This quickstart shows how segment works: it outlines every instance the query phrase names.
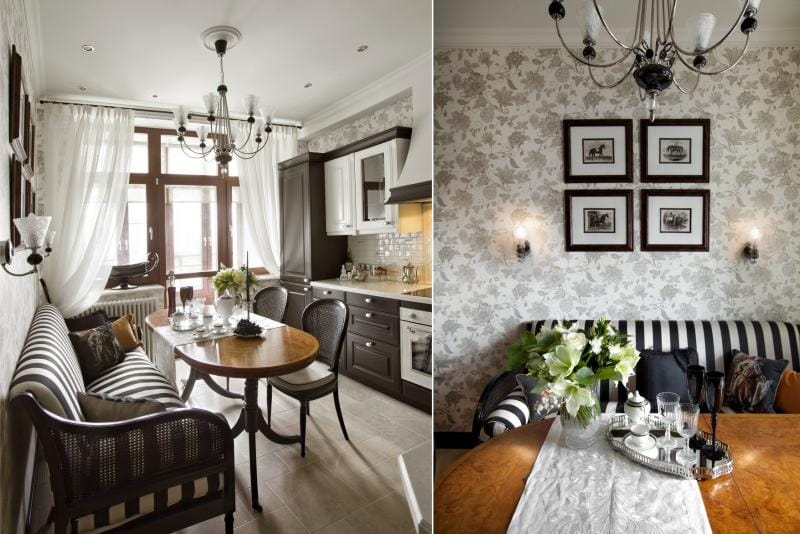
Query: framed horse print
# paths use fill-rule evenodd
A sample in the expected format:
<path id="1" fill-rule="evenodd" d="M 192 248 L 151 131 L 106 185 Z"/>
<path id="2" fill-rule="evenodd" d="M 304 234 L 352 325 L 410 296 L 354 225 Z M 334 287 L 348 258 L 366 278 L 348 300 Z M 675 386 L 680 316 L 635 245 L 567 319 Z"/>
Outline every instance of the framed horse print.
<path id="1" fill-rule="evenodd" d="M 640 191 L 641 239 L 641 250 L 646 251 L 705 252 L 709 251 L 709 214 L 710 194 L 708 190 L 700 189 L 693 190 L 673 189 L 644 189 Z"/>
<path id="2" fill-rule="evenodd" d="M 643 119 L 640 124 L 641 149 L 641 181 L 645 183 L 708 183 L 710 172 L 709 152 L 710 136 L 710 119 L 658 119 L 652 122 Z"/>
<path id="3" fill-rule="evenodd" d="M 566 183 L 596 183 L 633 182 L 632 145 L 632 121 L 620 119 L 601 119 L 597 120 L 563 120 L 564 167 L 564 178 Z"/>
<path id="4" fill-rule="evenodd" d="M 566 252 L 598 252 L 633 251 L 633 191 L 629 190 L 613 189 L 615 190 L 565 190 L 565 230 Z"/>

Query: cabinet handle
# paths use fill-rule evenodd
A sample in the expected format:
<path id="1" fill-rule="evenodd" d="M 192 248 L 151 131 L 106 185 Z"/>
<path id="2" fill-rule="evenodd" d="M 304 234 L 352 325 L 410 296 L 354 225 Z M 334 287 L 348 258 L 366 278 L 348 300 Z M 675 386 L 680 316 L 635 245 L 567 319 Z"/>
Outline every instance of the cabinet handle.
<path id="1" fill-rule="evenodd" d="M 303 281 L 304 283 L 308 283 L 309 281 L 309 279 L 308 278 L 304 278 Z"/>
<path id="2" fill-rule="evenodd" d="M 150 241 L 152 241 L 154 236 L 154 234 L 152 226 L 151 225 L 148 229 L 149 237 Z"/>
<path id="3" fill-rule="evenodd" d="M 376 344 L 375 343 L 371 341 L 367 341 L 365 344 L 366 347 L 372 347 Z"/>
<path id="4" fill-rule="evenodd" d="M 329 290 L 324 290 L 323 293 L 325 295 L 330 295 L 332 292 Z"/>
<path id="5" fill-rule="evenodd" d="M 341 228 L 345 228 L 347 229 L 351 228 L 351 225 L 349 224 L 345 224 L 341 225 L 343 227 Z"/>
<path id="6" fill-rule="evenodd" d="M 372 299 L 370 298 L 365 298 L 364 301 L 366 303 L 371 303 L 372 301 Z"/>
<path id="7" fill-rule="evenodd" d="M 416 333 L 416 332 L 415 328 L 411 327 L 408 327 L 408 332 L 412 334 Z M 417 341 L 416 338 L 415 340 L 411 340 L 413 341 Z"/>
<path id="8" fill-rule="evenodd" d="M 305 292 L 307 292 L 311 289 L 307 287 L 303 288 L 304 293 Z"/>
<path id="9" fill-rule="evenodd" d="M 365 314 L 365 318 L 369 318 L 373 317 L 373 313 L 368 312 L 366 313 Z"/>
<path id="10" fill-rule="evenodd" d="M 410 318 L 414 319 L 418 316 L 414 313 L 410 313 L 409 316 Z"/>
<path id="11" fill-rule="evenodd" d="M 385 220 L 384 222 L 385 226 L 386 224 L 387 226 L 392 224 L 392 221 L 390 220 Z"/>

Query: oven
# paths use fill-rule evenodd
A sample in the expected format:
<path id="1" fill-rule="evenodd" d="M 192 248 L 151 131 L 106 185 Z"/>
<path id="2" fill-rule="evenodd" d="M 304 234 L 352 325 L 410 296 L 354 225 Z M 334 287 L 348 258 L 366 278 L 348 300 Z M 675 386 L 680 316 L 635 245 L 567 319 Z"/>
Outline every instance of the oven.
<path id="1" fill-rule="evenodd" d="M 432 389 L 432 312 L 400 307 L 400 340 L 401 374 L 402 379 L 428 389 Z"/>

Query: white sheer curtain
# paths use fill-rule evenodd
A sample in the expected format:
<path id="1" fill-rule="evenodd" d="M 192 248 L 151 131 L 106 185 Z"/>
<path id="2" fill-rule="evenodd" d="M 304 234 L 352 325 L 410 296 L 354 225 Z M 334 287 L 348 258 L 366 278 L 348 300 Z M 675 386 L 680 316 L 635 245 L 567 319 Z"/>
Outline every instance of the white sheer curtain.
<path id="1" fill-rule="evenodd" d="M 280 273 L 280 211 L 278 163 L 297 155 L 297 128 L 275 125 L 271 133 L 266 147 L 252 159 L 238 161 L 243 218 L 243 222 L 259 255 L 269 273 Z M 255 150 L 256 143 L 252 138 L 243 149 L 249 151 Z M 243 139 L 247 136 L 246 131 L 239 137 Z"/>
<path id="2" fill-rule="evenodd" d="M 72 105 L 46 104 L 44 112 L 44 212 L 52 217 L 51 228 L 57 232 L 51 256 L 43 262 L 43 275 L 52 301 L 66 318 L 77 315 L 96 302 L 102 292 L 115 259 L 116 246 L 121 232 L 127 199 L 127 188 L 134 130 L 134 113 L 128 110 Z"/>

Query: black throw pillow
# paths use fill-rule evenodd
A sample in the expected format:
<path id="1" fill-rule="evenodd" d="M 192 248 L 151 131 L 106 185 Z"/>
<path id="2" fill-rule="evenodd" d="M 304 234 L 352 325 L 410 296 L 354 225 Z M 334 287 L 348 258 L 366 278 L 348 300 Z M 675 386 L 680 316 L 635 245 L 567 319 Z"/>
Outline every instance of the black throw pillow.
<path id="1" fill-rule="evenodd" d="M 648 399 L 654 412 L 657 408 L 657 394 L 661 392 L 673 392 L 679 394 L 681 402 L 690 402 L 688 388 L 686 380 L 686 369 L 688 365 L 696 365 L 698 361 L 698 354 L 694 348 L 689 348 L 663 352 L 650 349 L 642 351 L 640 360 L 637 364 L 635 371 L 636 375 L 636 385 L 641 395 Z"/>
<path id="2" fill-rule="evenodd" d="M 788 364 L 788 360 L 772 360 L 750 355 L 734 350 L 735 355 L 731 363 L 726 379 L 726 405 L 737 411 L 757 413 L 775 413 L 774 405 L 778 387 L 783 372 Z"/>
<path id="3" fill-rule="evenodd" d="M 560 398 L 552 394 L 549 388 L 545 388 L 542 392 L 536 393 L 532 391 L 538 382 L 538 379 L 526 374 L 517 374 L 516 379 L 524 394 L 530 411 L 529 422 L 536 422 L 558 412 L 562 402 Z"/>
<path id="4" fill-rule="evenodd" d="M 87 315 L 70 318 L 65 320 L 67 327 L 70 332 L 75 332 L 84 331 L 96 328 L 110 321 L 104 310 L 98 310 Z"/>
<path id="5" fill-rule="evenodd" d="M 124 351 L 115 338 L 111 323 L 107 323 L 94 329 L 69 333 L 70 340 L 75 350 L 83 376 L 85 385 L 92 382 L 107 370 L 123 361 L 126 355 Z"/>

